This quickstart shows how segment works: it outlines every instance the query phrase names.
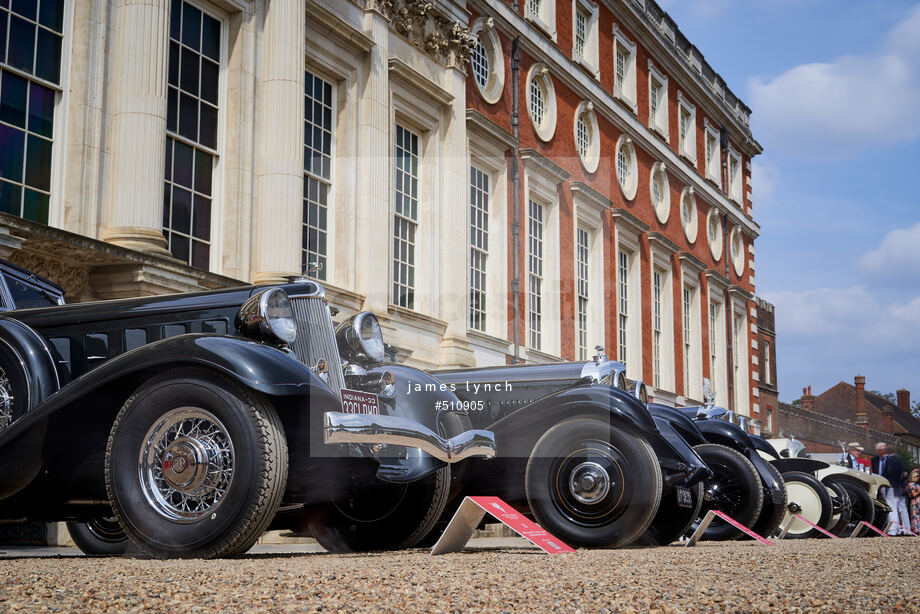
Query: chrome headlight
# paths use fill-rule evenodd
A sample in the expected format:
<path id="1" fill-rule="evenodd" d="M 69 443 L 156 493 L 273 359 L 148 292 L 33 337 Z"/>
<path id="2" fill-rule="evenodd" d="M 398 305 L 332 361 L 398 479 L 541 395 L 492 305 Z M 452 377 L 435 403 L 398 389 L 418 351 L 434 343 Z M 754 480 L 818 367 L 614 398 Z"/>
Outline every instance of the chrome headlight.
<path id="1" fill-rule="evenodd" d="M 644 383 L 640 380 L 636 380 L 634 383 L 630 392 L 639 400 L 646 405 L 648 404 L 648 396 L 647 389 Z"/>
<path id="2" fill-rule="evenodd" d="M 377 319 L 372 312 L 361 312 L 341 324 L 336 331 L 336 335 L 343 358 L 349 361 L 381 363 L 386 358 L 382 333 Z"/>
<path id="3" fill-rule="evenodd" d="M 242 332 L 248 336 L 271 343 L 289 344 L 294 342 L 296 338 L 296 323 L 289 297 L 285 291 L 280 288 L 271 288 L 262 291 L 250 297 L 241 307 L 237 317 L 238 325 Z"/>

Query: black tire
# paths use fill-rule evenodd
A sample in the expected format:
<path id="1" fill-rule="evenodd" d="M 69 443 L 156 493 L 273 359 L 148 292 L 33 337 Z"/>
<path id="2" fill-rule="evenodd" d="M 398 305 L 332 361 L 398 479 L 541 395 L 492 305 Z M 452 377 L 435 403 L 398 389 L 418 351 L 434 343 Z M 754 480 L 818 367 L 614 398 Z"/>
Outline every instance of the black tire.
<path id="1" fill-rule="evenodd" d="M 850 513 L 847 524 L 831 531 L 841 537 L 849 537 L 860 522 L 864 521 L 869 524 L 873 524 L 876 512 L 874 503 L 866 487 L 859 481 L 838 478 L 833 481 L 847 491 L 850 503 Z M 866 532 L 875 534 L 873 530 L 865 530 Z"/>
<path id="2" fill-rule="evenodd" d="M 621 428 L 593 418 L 575 418 L 553 426 L 538 440 L 527 463 L 525 478 L 525 489 L 529 506 L 536 520 L 543 528 L 571 546 L 594 547 L 625 547 L 644 533 L 654 518 L 661 500 L 662 478 L 659 464 L 651 447 L 645 439 Z"/>
<path id="3" fill-rule="evenodd" d="M 478 461 L 470 459 L 451 465 L 451 484 L 446 505 L 432 528 L 414 547 L 429 548 L 435 545 L 462 502 L 468 463 Z M 444 413 L 441 424 L 450 432 L 459 433 L 473 428 L 470 418 L 466 414 Z"/>
<path id="4" fill-rule="evenodd" d="M 813 474 L 797 471 L 789 471 L 782 474 L 786 482 L 788 505 L 795 504 L 801 508 L 797 513 L 819 527 L 825 527 L 828 523 L 833 511 L 833 505 L 826 487 Z M 826 537 L 819 531 L 797 520 L 791 526 L 785 537 L 791 539 L 801 539 L 819 537 Z M 792 512 L 788 512 L 783 521 L 784 525 L 790 520 Z"/>
<path id="5" fill-rule="evenodd" d="M 419 546 L 424 541 L 436 540 L 440 533 L 435 529 L 452 493 L 457 495 L 461 483 L 452 481 L 452 466 L 445 466 L 426 477 L 408 484 L 394 484 L 379 482 L 374 485 L 350 489 L 351 496 L 314 508 L 304 518 L 300 532 L 312 534 L 319 544 L 329 552 L 339 553 L 401 549 Z M 446 411 L 440 416 L 439 429 L 444 436 L 451 437 L 472 428 L 469 416 Z"/>
<path id="6" fill-rule="evenodd" d="M 724 445 L 707 443 L 694 446 L 696 452 L 713 472 L 713 477 L 704 481 L 704 501 L 699 515 L 700 522 L 710 509 L 720 511 L 746 527 L 752 527 L 757 521 L 763 506 L 763 490 L 760 477 L 751 461 L 743 454 Z M 713 520 L 703 534 L 703 539 L 719 541 L 737 539 L 743 535 L 741 531 L 718 517 Z M 693 524 L 698 527 L 699 521 Z"/>
<path id="7" fill-rule="evenodd" d="M 825 478 L 822 482 L 832 493 L 832 501 L 835 507 L 840 506 L 840 512 L 829 519 L 828 525 L 823 527 L 830 532 L 836 535 L 845 530 L 849 523 L 852 504 L 848 491 L 838 482 L 829 478 Z"/>
<path id="8" fill-rule="evenodd" d="M 100 517 L 94 518 L 87 522 L 78 522 L 68 521 L 66 525 L 71 538 L 76 546 L 86 555 L 103 556 L 116 556 L 137 553 L 136 547 L 132 544 L 127 535 L 114 516 Z"/>
<path id="9" fill-rule="evenodd" d="M 676 492 L 673 488 L 667 495 L 663 495 L 661 501 L 658 512 L 649 527 L 641 537 L 635 541 L 633 545 L 652 546 L 665 546 L 677 540 L 689 531 L 699 516 L 703 500 L 703 483 L 700 482 L 690 488 L 692 504 L 690 508 L 678 506 Z"/>
<path id="10" fill-rule="evenodd" d="M 115 514 L 133 543 L 144 552 L 158 558 L 207 558 L 233 556 L 249 550 L 272 521 L 285 489 L 288 463 L 286 439 L 275 409 L 263 396 L 211 371 L 196 368 L 171 370 L 149 380 L 125 402 L 112 427 L 106 453 L 106 486 Z"/>
<path id="11" fill-rule="evenodd" d="M 781 485 L 781 495 L 779 501 L 774 501 L 771 491 L 770 496 L 765 496 L 763 505 L 759 516 L 755 524 L 751 527 L 754 532 L 763 537 L 770 537 L 780 527 L 786 512 L 786 505 L 787 499 L 785 485 L 782 475 L 769 461 L 767 465 L 772 476 Z"/>

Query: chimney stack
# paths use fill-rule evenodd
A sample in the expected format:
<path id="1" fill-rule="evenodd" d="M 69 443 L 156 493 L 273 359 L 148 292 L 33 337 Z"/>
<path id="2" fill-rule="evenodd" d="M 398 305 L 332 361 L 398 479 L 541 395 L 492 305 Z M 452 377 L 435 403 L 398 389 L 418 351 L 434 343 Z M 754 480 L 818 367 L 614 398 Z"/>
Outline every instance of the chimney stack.
<path id="1" fill-rule="evenodd" d="M 900 389 L 896 391 L 897 399 L 897 405 L 899 409 L 907 413 L 910 413 L 910 392 L 905 389 Z"/>
<path id="2" fill-rule="evenodd" d="M 801 405 L 802 409 L 810 411 L 814 411 L 814 402 L 815 398 L 811 392 L 811 386 L 803 387 L 803 394 L 801 398 Z"/>
<path id="3" fill-rule="evenodd" d="M 859 424 L 868 425 L 868 417 L 865 408 L 865 376 L 861 375 L 856 375 L 854 380 L 856 391 L 856 417 L 855 422 Z"/>

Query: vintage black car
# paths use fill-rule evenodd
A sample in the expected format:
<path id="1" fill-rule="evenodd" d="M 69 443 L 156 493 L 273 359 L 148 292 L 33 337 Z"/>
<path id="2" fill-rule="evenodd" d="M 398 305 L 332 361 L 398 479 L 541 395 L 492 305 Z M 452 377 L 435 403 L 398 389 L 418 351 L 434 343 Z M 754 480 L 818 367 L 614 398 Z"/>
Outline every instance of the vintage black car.
<path id="1" fill-rule="evenodd" d="M 319 283 L 295 277 L 288 284 L 6 311 L 0 321 L 0 522 L 71 520 L 96 526 L 98 539 L 83 546 L 91 550 L 123 531 L 139 549 L 156 557 L 217 557 L 244 553 L 269 525 L 309 532 L 331 551 L 410 547 L 428 533 L 446 505 L 451 464 L 469 457 L 495 455 L 494 437 L 488 431 L 474 430 L 457 397 L 421 371 L 388 362 L 377 318 L 365 311 L 333 327 L 332 312 Z M 409 386 L 420 384 L 427 390 L 408 396 Z"/>
<path id="2" fill-rule="evenodd" d="M 670 421 L 656 421 L 647 409 L 643 383 L 634 383 L 632 392 L 626 390 L 625 366 L 600 354 L 591 361 L 434 371 L 432 375 L 451 388 L 469 409 L 473 426 L 494 431 L 500 455 L 488 464 L 470 461 L 452 491 L 455 505 L 463 494 L 492 494 L 501 496 L 568 544 L 587 547 L 619 547 L 631 544 L 652 528 L 660 537 L 667 533 L 673 540 L 695 519 L 701 495 L 698 483 L 709 475 L 709 470 Z M 691 421 L 680 415 L 680 421 L 691 433 L 696 429 Z M 697 432 L 693 444 L 704 441 Z"/>
<path id="3" fill-rule="evenodd" d="M 722 511 L 740 523 L 763 535 L 769 535 L 778 527 L 786 511 L 786 491 L 784 481 L 779 471 L 758 453 L 773 449 L 764 439 L 748 433 L 729 419 L 730 411 L 715 405 L 713 396 L 707 394 L 706 405 L 676 409 L 652 403 L 649 408 L 653 415 L 680 413 L 693 421 L 705 439 L 705 443 L 694 446 L 696 451 L 712 471 L 712 475 L 704 483 L 703 505 L 700 510 L 700 519 L 711 509 Z M 742 532 L 716 517 L 703 534 L 705 539 L 724 540 L 742 537 Z"/>

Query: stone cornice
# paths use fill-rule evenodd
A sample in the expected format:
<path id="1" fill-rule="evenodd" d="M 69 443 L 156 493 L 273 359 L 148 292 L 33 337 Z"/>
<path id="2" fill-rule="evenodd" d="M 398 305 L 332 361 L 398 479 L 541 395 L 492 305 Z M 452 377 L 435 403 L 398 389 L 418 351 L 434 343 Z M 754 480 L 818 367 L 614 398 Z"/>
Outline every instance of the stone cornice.
<path id="1" fill-rule="evenodd" d="M 425 93 L 429 96 L 442 107 L 447 105 L 453 100 L 454 96 L 449 92 L 440 87 L 435 83 L 418 72 L 408 64 L 399 58 L 390 58 L 388 64 L 391 77 L 395 76 L 402 79 L 406 84 L 421 92 Z"/>
<path id="2" fill-rule="evenodd" d="M 535 150 L 527 148 L 521 150 L 520 154 L 523 164 L 538 169 L 543 174 L 551 178 L 557 185 L 569 178 L 570 174 L 566 171 Z"/>
<path id="3" fill-rule="evenodd" d="M 750 301 L 754 299 L 754 294 L 747 290 L 736 285 L 730 285 L 728 289 L 729 295 L 733 297 L 738 297 L 746 301 Z"/>
<path id="4" fill-rule="evenodd" d="M 473 109 L 467 109 L 466 113 L 467 127 L 475 130 L 485 135 L 509 149 L 513 147 L 517 142 L 513 135 L 496 124 L 479 112 Z"/>
<path id="5" fill-rule="evenodd" d="M 374 41 L 359 29 L 315 0 L 308 0 L 308 12 L 310 20 L 323 27 L 327 33 L 333 36 L 346 46 L 358 51 L 365 53 L 371 50 L 375 45 Z"/>
<path id="6" fill-rule="evenodd" d="M 665 254 L 670 255 L 677 253 L 679 250 L 679 246 L 665 237 L 665 236 L 657 232 L 651 232 L 647 234 L 650 247 Z"/>
<path id="7" fill-rule="evenodd" d="M 649 230 L 649 226 L 634 216 L 624 209 L 620 208 L 615 208 L 611 210 L 611 216 L 614 221 L 615 227 L 624 229 L 630 231 L 637 236 Z"/>
<path id="8" fill-rule="evenodd" d="M 701 273 L 706 269 L 705 263 L 686 251 L 679 252 L 678 258 L 683 268 L 698 276 Z"/>
<path id="9" fill-rule="evenodd" d="M 572 193 L 598 208 L 605 209 L 612 207 L 613 203 L 610 199 L 590 187 L 584 183 L 575 181 L 577 182 L 570 182 L 570 189 Z"/>
<path id="10" fill-rule="evenodd" d="M 707 283 L 711 291 L 714 288 L 720 291 L 724 291 L 729 288 L 730 283 L 729 279 L 713 270 L 706 270 L 705 275 L 707 279 Z"/>

